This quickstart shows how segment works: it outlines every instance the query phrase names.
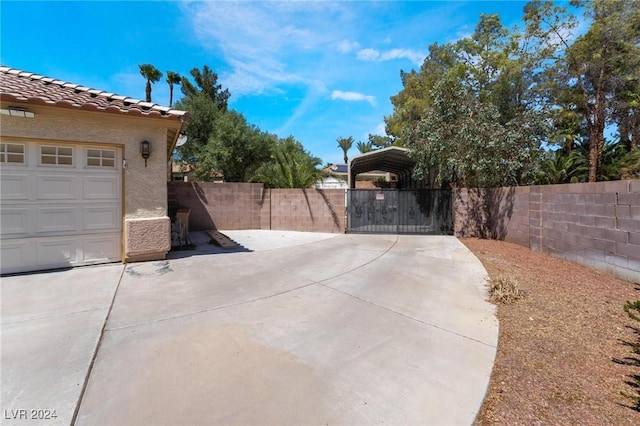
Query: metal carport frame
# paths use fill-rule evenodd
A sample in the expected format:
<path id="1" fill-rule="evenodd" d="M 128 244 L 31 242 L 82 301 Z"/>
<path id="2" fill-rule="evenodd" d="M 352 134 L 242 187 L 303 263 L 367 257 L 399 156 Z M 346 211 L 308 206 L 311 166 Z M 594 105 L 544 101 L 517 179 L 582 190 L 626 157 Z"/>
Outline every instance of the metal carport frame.
<path id="1" fill-rule="evenodd" d="M 416 162 L 408 156 L 409 149 L 398 147 L 390 147 L 370 152 L 354 157 L 349 164 L 349 188 L 353 189 L 356 185 L 356 177 L 358 174 L 374 170 L 378 170 L 398 174 L 398 183 L 400 188 L 409 188 L 413 186 L 412 172 Z"/>

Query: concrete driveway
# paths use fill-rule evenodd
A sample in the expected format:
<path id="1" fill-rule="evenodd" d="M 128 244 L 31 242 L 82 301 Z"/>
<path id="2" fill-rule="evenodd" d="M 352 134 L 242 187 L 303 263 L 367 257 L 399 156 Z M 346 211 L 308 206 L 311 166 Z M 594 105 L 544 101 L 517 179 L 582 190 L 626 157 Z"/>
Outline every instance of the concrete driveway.
<path id="1" fill-rule="evenodd" d="M 471 424 L 482 402 L 496 353 L 498 326 L 493 306 L 485 302 L 485 271 L 479 261 L 454 237 L 314 234 L 274 231 L 229 231 L 225 234 L 243 244 L 245 248 L 229 253 L 203 243 L 194 251 L 174 252 L 167 261 L 93 267 L 3 278 L 0 286 L 2 303 L 2 424 L 152 425 L 199 424 Z M 56 417 L 45 421 L 37 419 L 55 411 Z"/>

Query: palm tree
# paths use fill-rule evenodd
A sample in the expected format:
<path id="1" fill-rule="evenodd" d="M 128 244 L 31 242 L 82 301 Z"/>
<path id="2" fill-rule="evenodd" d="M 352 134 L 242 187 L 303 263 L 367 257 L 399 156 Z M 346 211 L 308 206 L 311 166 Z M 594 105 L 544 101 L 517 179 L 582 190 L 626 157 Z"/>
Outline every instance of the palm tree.
<path id="1" fill-rule="evenodd" d="M 146 102 L 151 102 L 151 83 L 155 83 L 155 82 L 159 81 L 163 74 L 156 68 L 150 64 L 140 64 L 139 68 L 141 75 L 147 80 L 146 85 Z"/>
<path id="2" fill-rule="evenodd" d="M 327 177 L 327 173 L 318 167 L 322 164 L 320 159 L 311 155 L 302 148 L 303 147 L 291 137 L 278 142 L 274 149 L 271 161 L 262 165 L 253 177 L 249 181 L 256 182 L 263 182 L 267 187 L 280 188 L 308 188 Z"/>
<path id="3" fill-rule="evenodd" d="M 167 71 L 166 76 L 167 76 L 166 81 L 169 85 L 170 90 L 170 94 L 169 107 L 172 107 L 173 103 L 173 94 L 174 84 L 180 84 L 181 82 L 181 77 L 178 73 L 171 71 Z"/>
<path id="4" fill-rule="evenodd" d="M 567 155 L 562 148 L 548 154 L 546 159 L 541 163 L 541 175 L 537 178 L 537 183 L 542 184 L 556 184 L 585 182 L 587 178 L 588 168 L 587 157 L 577 150 L 571 150 Z"/>
<path id="5" fill-rule="evenodd" d="M 373 146 L 372 142 L 364 142 L 361 141 L 357 142 L 357 148 L 360 152 L 362 154 L 372 151 L 373 151 Z"/>
<path id="6" fill-rule="evenodd" d="M 601 159 L 601 163 L 598 169 L 598 181 L 602 181 L 626 179 L 637 178 L 640 174 L 640 150 L 637 149 L 628 151 L 624 142 L 620 141 L 614 142 L 605 141 L 603 148 Z"/>
<path id="7" fill-rule="evenodd" d="M 352 147 L 354 141 L 353 137 L 349 136 L 348 138 L 340 137 L 337 139 L 338 145 L 343 151 L 344 155 L 344 160 L 345 164 L 348 164 L 348 158 L 347 154 L 348 150 Z"/>

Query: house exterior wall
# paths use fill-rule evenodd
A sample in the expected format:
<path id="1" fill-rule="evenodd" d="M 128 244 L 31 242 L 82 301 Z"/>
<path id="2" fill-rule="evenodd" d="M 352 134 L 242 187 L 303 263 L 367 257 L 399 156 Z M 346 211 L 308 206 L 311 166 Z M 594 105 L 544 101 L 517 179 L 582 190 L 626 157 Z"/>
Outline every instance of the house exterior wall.
<path id="1" fill-rule="evenodd" d="M 501 239 L 583 264 L 633 282 L 640 283 L 640 181 L 636 180 L 492 189 L 484 190 L 463 189 L 456 191 L 454 204 L 455 214 L 455 232 L 457 236 L 487 237 Z"/>
<path id="2" fill-rule="evenodd" d="M 0 130 L 0 135 L 39 141 L 69 141 L 90 144 L 114 145 L 120 148 L 128 166 L 123 169 L 123 243 L 123 260 L 129 261 L 164 258 L 170 247 L 170 221 L 167 214 L 167 188 L 165 183 L 167 179 L 167 128 L 171 126 L 178 127 L 180 123 L 147 117 L 134 117 L 123 115 L 43 106 L 23 105 L 35 114 L 35 118 L 25 118 L 2 116 Z M 152 151 L 146 168 L 138 146 L 142 140 L 147 140 L 151 143 Z M 11 105 L 20 106 L 13 101 Z M 142 239 L 138 238 L 142 235 L 146 236 Z"/>

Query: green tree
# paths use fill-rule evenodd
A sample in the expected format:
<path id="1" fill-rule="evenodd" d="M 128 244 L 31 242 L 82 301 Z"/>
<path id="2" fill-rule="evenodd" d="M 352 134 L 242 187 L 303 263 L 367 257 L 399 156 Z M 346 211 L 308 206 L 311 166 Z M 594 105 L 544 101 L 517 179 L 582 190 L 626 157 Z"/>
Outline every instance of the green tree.
<path id="1" fill-rule="evenodd" d="M 501 124 L 499 108 L 489 102 L 481 102 L 473 92 L 454 76 L 449 75 L 442 79 L 431 92 L 431 105 L 425 109 L 424 117 L 417 123 L 408 138 L 408 146 L 411 150 L 410 154 L 417 162 L 414 172 L 417 178 L 428 177 L 431 170 L 436 170 L 436 181 L 441 184 L 468 187 L 487 187 L 520 184 L 525 177 L 523 172 L 525 164 L 530 161 L 532 153 L 538 149 L 535 139 L 528 134 L 530 129 L 520 126 L 516 120 Z"/>
<path id="2" fill-rule="evenodd" d="M 383 136 L 379 135 L 369 134 L 368 137 L 369 143 L 372 145 L 373 149 L 380 149 L 392 146 L 394 142 L 392 138 L 388 136 Z"/>
<path id="3" fill-rule="evenodd" d="M 229 91 L 217 83 L 217 76 L 206 64 L 201 71 L 195 68 L 190 71 L 195 84 L 184 77 L 181 80 L 181 89 L 184 97 L 176 103 L 176 107 L 190 112 L 191 118 L 185 129 L 189 142 L 178 148 L 175 157 L 194 166 L 194 172 L 197 179 L 203 181 L 209 181 L 213 179 L 212 171 L 223 174 L 225 181 L 237 182 L 260 181 L 274 185 L 276 166 L 293 170 L 285 182 L 303 185 L 305 173 L 310 179 L 319 175 L 312 173 L 315 166 L 320 164 L 320 160 L 305 152 L 301 144 L 291 137 L 279 142 L 277 136 L 261 131 L 257 126 L 249 124 L 241 113 L 228 109 Z M 286 185 L 282 180 L 277 181 L 277 185 Z"/>
<path id="4" fill-rule="evenodd" d="M 600 181 L 640 178 L 640 150 L 637 149 L 629 151 L 623 141 L 611 142 L 605 141 L 601 155 L 601 164 L 598 170 L 597 180 Z"/>
<path id="5" fill-rule="evenodd" d="M 146 79 L 146 102 L 151 102 L 151 95 L 152 91 L 151 84 L 159 81 L 162 76 L 161 72 L 151 64 L 140 64 L 139 67 L 140 74 Z"/>
<path id="6" fill-rule="evenodd" d="M 166 82 L 168 83 L 170 90 L 169 108 L 173 106 L 173 97 L 174 85 L 176 84 L 180 84 L 182 78 L 181 77 L 178 73 L 171 71 L 167 71 L 166 76 Z"/>
<path id="7" fill-rule="evenodd" d="M 343 151 L 345 164 L 348 164 L 348 151 L 352 146 L 354 142 L 354 140 L 352 136 L 350 136 L 346 138 L 345 137 L 341 137 L 337 138 L 338 147 L 342 149 Z"/>
<path id="8" fill-rule="evenodd" d="M 546 153 L 541 163 L 541 170 L 535 182 L 539 184 L 559 184 L 585 182 L 587 178 L 588 170 L 588 165 L 587 158 L 578 151 L 574 150 L 566 152 L 562 149 Z"/>
<path id="9" fill-rule="evenodd" d="M 401 71 L 400 76 L 403 88 L 398 94 L 391 97 L 391 101 L 394 107 L 392 115 L 384 117 L 386 128 L 386 133 L 392 137 L 394 145 L 405 146 L 406 138 L 413 127 L 423 116 L 425 109 L 430 103 L 431 98 L 429 93 L 442 75 L 447 74 L 452 68 L 458 64 L 458 56 L 453 44 L 440 45 L 436 43 L 429 46 L 429 54 L 425 59 L 419 71 L 412 70 L 408 72 Z"/>
<path id="10" fill-rule="evenodd" d="M 274 142 L 273 136 L 260 131 L 256 126 L 248 124 L 242 114 L 232 110 L 222 114 L 217 118 L 208 142 L 200 154 L 196 169 L 196 175 L 204 181 L 212 168 L 224 174 L 224 180 L 230 182 L 248 182 L 262 164 L 270 159 L 271 146 Z"/>
<path id="11" fill-rule="evenodd" d="M 271 160 L 263 164 L 258 168 L 251 181 L 264 183 L 266 186 L 276 188 L 307 188 L 327 177 L 327 173 L 319 168 L 322 164 L 320 159 L 313 156 L 304 149 L 301 143 L 291 136 L 285 139 L 280 139 L 272 148 Z"/>
<path id="12" fill-rule="evenodd" d="M 188 111 L 191 115 L 191 119 L 184 129 L 188 142 L 184 145 L 177 148 L 177 158 L 195 166 L 199 161 L 217 122 L 227 112 L 220 109 L 210 98 L 200 92 L 196 94 L 184 97 L 175 104 L 176 109 Z"/>
<path id="13" fill-rule="evenodd" d="M 362 154 L 369 152 L 373 150 L 373 144 L 370 142 L 366 142 L 358 141 L 356 145 L 358 150 Z"/>
<path id="14" fill-rule="evenodd" d="M 202 71 L 197 68 L 193 68 L 190 73 L 195 82 L 195 85 L 189 81 L 186 77 L 182 77 L 181 87 L 182 93 L 188 97 L 193 97 L 199 94 L 203 94 L 216 104 L 217 107 L 222 110 L 226 110 L 228 106 L 228 100 L 230 96 L 228 89 L 222 89 L 222 86 L 217 82 L 218 78 L 217 74 L 210 69 L 207 65 L 204 65 Z"/>
<path id="15" fill-rule="evenodd" d="M 217 123 L 227 113 L 227 101 L 230 95 L 228 89 L 222 89 L 221 85 L 217 84 L 217 76 L 206 64 L 201 72 L 197 67 L 192 69 L 190 73 L 194 78 L 195 84 L 189 81 L 187 77 L 182 76 L 180 84 L 183 98 L 176 103 L 175 108 L 188 111 L 191 116 L 191 120 L 185 128 L 185 133 L 188 138 L 188 143 L 177 149 L 177 156 L 180 160 L 185 161 L 193 165 L 200 163 L 207 145 Z M 208 174 L 204 170 L 201 175 Z"/>
<path id="16" fill-rule="evenodd" d="M 429 70 L 429 76 L 423 79 L 427 100 L 419 121 L 407 125 L 406 142 L 418 164 L 415 169 L 418 178 L 423 178 L 435 170 L 438 182 L 467 186 L 518 185 L 530 183 L 535 179 L 535 159 L 538 155 L 541 143 L 548 131 L 546 110 L 540 107 L 529 95 L 528 89 L 535 84 L 533 76 L 537 55 L 521 43 L 521 35 L 517 32 L 510 33 L 502 24 L 497 15 L 482 15 L 473 35 L 452 45 L 432 46 L 420 72 Z"/>
<path id="17" fill-rule="evenodd" d="M 599 0 L 589 1 L 573 0 L 571 4 L 585 8 L 585 15 L 593 20 L 587 32 L 576 39 L 566 50 L 566 55 L 563 59 L 563 65 L 570 85 L 568 90 L 575 92 L 576 101 L 584 115 L 589 151 L 589 182 L 597 181 L 598 170 L 602 163 L 602 154 L 605 142 L 604 135 L 607 123 L 614 121 L 613 111 L 618 107 L 618 119 L 619 129 L 624 129 L 628 119 L 636 120 L 638 110 L 632 96 L 627 96 L 628 89 L 637 90 L 639 86 L 637 81 L 640 62 L 640 9 L 631 1 L 609 0 Z M 630 132 L 623 131 L 627 136 Z"/>

